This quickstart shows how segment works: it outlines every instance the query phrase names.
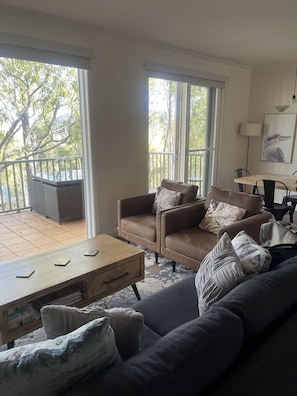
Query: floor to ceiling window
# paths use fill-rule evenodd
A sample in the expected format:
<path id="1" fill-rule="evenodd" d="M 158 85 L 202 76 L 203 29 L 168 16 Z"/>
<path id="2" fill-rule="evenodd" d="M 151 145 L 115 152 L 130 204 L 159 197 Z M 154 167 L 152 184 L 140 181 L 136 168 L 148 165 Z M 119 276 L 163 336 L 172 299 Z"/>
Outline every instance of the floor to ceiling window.
<path id="1" fill-rule="evenodd" d="M 153 189 L 158 186 L 163 178 L 167 178 L 199 185 L 199 194 L 204 196 L 213 181 L 214 167 L 216 156 L 216 149 L 215 145 L 216 139 L 219 100 L 220 96 L 220 89 L 224 84 L 210 83 L 209 79 L 194 78 L 168 73 L 158 72 L 150 70 L 148 74 L 148 119 L 149 131 L 149 188 Z"/>
<path id="2" fill-rule="evenodd" d="M 17 37 L 7 34 L 0 38 L 1 83 L 2 89 L 0 97 L 1 101 L 0 112 L 0 161 L 2 165 L 1 169 L 0 197 L 2 204 L 2 210 L 8 211 L 14 209 L 13 205 L 17 206 L 16 210 L 30 206 L 30 196 L 24 183 L 25 177 L 29 181 L 32 174 L 40 176 L 69 181 L 81 179 L 86 191 L 91 183 L 92 170 L 90 168 L 90 153 L 88 97 L 88 71 L 91 59 L 94 55 L 92 50 L 79 47 L 24 37 Z M 88 228 L 88 235 L 93 236 L 93 224 L 89 224 L 89 215 L 93 205 L 93 197 L 88 193 L 82 195 L 86 209 L 86 217 Z M 3 176 L 7 184 L 3 187 L 2 180 Z M 8 169 L 8 162 L 13 162 L 12 166 Z"/>

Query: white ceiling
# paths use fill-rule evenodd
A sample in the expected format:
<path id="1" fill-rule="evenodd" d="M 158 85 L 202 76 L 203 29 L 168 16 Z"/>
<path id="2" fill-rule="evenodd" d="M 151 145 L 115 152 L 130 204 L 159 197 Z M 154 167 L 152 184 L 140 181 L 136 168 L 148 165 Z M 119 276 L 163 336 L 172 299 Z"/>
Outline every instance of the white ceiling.
<path id="1" fill-rule="evenodd" d="M 0 5 L 15 7 L 78 22 L 113 31 L 121 34 L 154 42 L 241 64 L 257 67 L 269 65 L 292 64 L 297 64 L 297 0 L 291 0 L 61 0 L 0 0 Z"/>

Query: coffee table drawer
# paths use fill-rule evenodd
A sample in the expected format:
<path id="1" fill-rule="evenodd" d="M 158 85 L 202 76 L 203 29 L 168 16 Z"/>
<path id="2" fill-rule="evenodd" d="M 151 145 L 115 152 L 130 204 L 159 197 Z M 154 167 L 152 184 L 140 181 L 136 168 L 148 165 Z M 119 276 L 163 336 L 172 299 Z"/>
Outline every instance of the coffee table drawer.
<path id="1" fill-rule="evenodd" d="M 144 266 L 143 257 L 139 257 L 135 259 L 117 266 L 102 273 L 87 279 L 87 298 L 102 297 L 120 290 L 131 285 L 144 278 Z"/>

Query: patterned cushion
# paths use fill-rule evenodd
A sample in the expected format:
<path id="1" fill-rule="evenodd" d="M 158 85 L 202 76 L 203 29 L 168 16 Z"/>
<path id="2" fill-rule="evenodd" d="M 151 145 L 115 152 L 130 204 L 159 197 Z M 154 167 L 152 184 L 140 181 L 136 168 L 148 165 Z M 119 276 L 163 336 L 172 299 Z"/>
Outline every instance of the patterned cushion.
<path id="1" fill-rule="evenodd" d="M 163 187 L 158 187 L 155 197 L 155 198 L 152 210 L 153 213 L 159 212 L 163 210 L 170 209 L 179 204 L 179 203 L 181 196 L 181 192 L 173 191 Z"/>
<path id="2" fill-rule="evenodd" d="M 201 222 L 200 221 L 199 227 L 203 230 L 217 234 L 220 229 L 230 224 L 243 218 L 247 210 L 224 202 L 219 202 L 211 198 L 209 206 L 205 215 Z"/>
<path id="3" fill-rule="evenodd" d="M 13 348 L 0 353 L 0 394 L 4 396 L 32 395 L 53 396 L 61 393 L 80 380 L 88 378 L 96 375 L 107 367 L 114 366 L 122 362 L 116 347 L 113 331 L 109 324 L 109 318 L 101 318 L 93 321 L 66 335 L 57 338 L 53 340 L 48 340 L 29 345 Z"/>
<path id="4" fill-rule="evenodd" d="M 226 294 L 234 287 L 245 278 L 241 263 L 233 248 L 231 241 L 227 233 L 224 233 L 212 251 L 204 258 L 196 275 L 195 282 L 198 297 L 199 313 L 201 315 L 207 311 L 213 303 L 217 301 Z"/>
<path id="5" fill-rule="evenodd" d="M 106 317 L 110 317 L 110 324 L 114 331 L 116 343 L 121 356 L 124 360 L 140 351 L 140 336 L 143 326 L 143 315 L 130 308 L 113 308 L 106 310 L 100 307 L 83 308 L 81 309 L 74 307 L 59 305 L 47 305 L 41 308 L 41 317 L 44 328 L 48 338 L 54 338 L 68 333 L 87 323 L 96 318 Z"/>
<path id="6" fill-rule="evenodd" d="M 247 275 L 257 275 L 260 273 L 268 271 L 271 260 L 271 256 L 268 250 L 260 246 L 244 231 L 240 231 L 232 240 L 232 244 L 234 249 L 236 253 L 240 259 L 243 269 L 244 273 Z"/>

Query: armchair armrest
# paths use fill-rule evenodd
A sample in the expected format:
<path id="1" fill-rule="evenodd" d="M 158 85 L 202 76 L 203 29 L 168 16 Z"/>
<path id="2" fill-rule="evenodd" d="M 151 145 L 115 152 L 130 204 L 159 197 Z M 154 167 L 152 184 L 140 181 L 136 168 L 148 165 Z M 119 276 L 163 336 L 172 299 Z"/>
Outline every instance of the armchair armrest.
<path id="1" fill-rule="evenodd" d="M 221 229 L 220 230 L 217 235 L 218 239 L 222 236 L 226 231 L 231 239 L 239 232 L 243 230 L 259 244 L 261 244 L 259 233 L 260 233 L 260 228 L 262 224 L 268 222 L 272 217 L 271 213 L 263 211 L 263 212 L 243 219 L 235 222 Z"/>
<path id="2" fill-rule="evenodd" d="M 204 215 L 206 211 L 204 205 L 204 200 L 198 200 L 200 201 L 195 201 L 167 211 L 163 212 L 161 218 L 161 240 L 163 240 L 167 235 L 183 229 L 198 226 Z"/>
<path id="3" fill-rule="evenodd" d="M 119 221 L 122 218 L 135 215 L 146 213 L 148 213 L 152 211 L 153 203 L 154 203 L 155 193 L 149 193 L 147 194 L 141 195 L 118 200 L 118 217 Z"/>

